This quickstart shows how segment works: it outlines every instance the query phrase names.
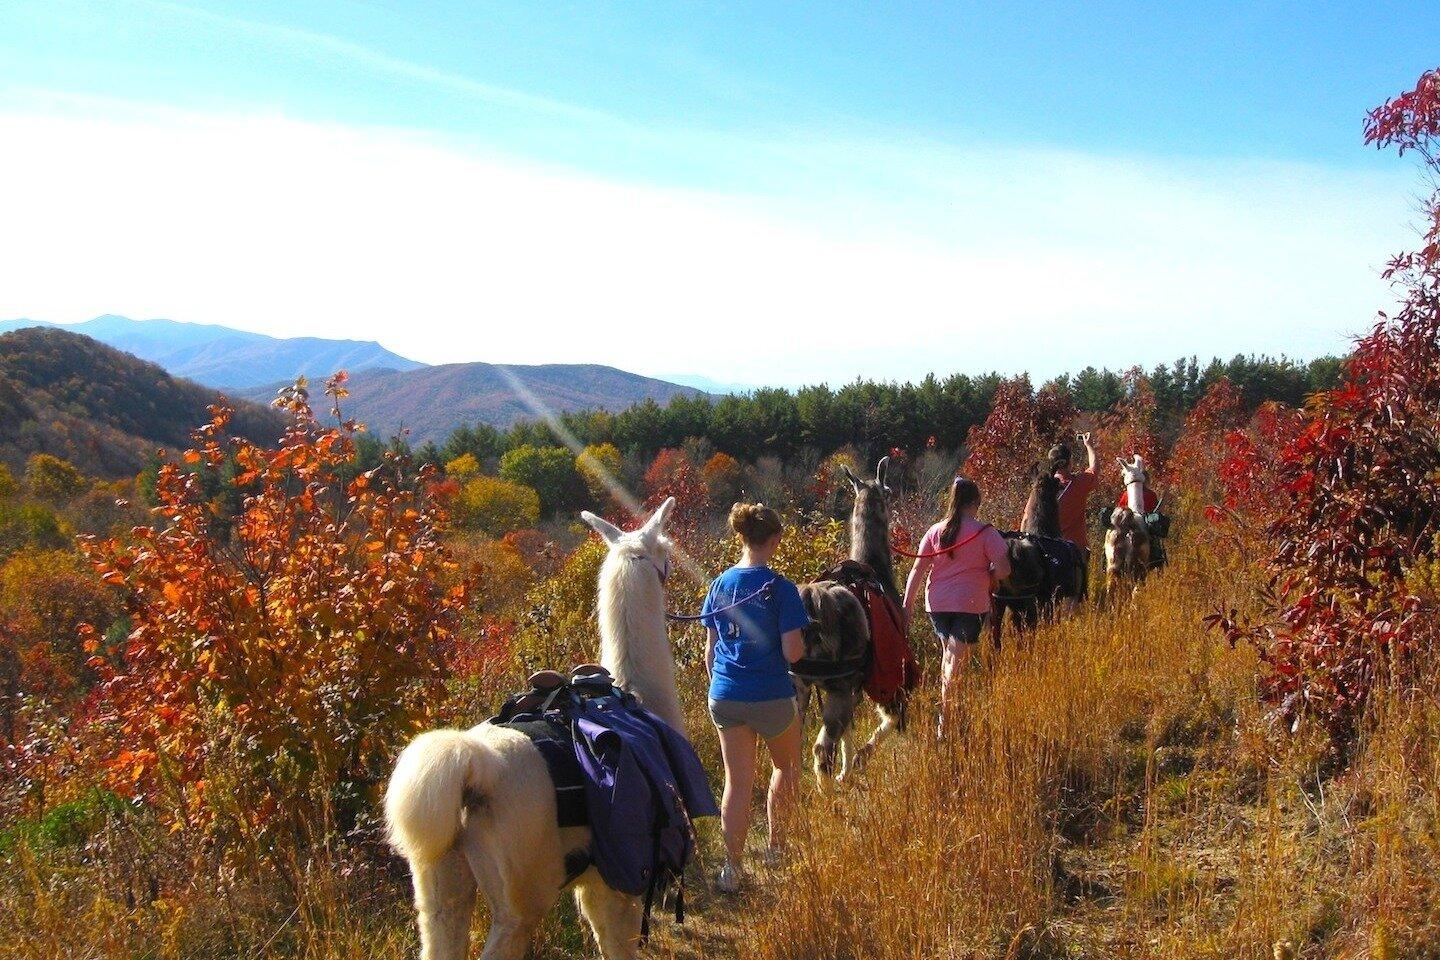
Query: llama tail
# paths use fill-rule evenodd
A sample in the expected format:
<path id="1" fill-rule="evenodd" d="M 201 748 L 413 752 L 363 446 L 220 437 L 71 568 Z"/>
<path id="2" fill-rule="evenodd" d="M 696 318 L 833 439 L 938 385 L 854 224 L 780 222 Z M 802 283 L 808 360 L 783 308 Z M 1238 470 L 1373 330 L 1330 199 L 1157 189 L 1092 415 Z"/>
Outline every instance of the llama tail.
<path id="1" fill-rule="evenodd" d="M 436 730 L 421 734 L 407 746 L 398 759 L 386 793 L 385 810 L 390 844 L 410 861 L 430 862 L 444 854 L 456 840 L 462 825 L 462 812 L 469 797 L 485 793 L 493 784 L 496 773 L 494 751 L 480 738 L 461 730 Z"/>

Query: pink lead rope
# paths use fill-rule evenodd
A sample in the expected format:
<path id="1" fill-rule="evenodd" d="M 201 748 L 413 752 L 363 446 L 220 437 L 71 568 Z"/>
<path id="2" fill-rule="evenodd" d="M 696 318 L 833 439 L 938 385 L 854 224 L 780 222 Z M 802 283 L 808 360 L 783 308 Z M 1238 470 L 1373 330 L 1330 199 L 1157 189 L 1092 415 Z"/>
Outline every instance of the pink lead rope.
<path id="1" fill-rule="evenodd" d="M 976 539 L 987 530 L 992 529 L 991 524 L 986 524 L 972 535 L 945 548 L 930 552 L 922 553 L 912 553 L 892 544 L 892 551 L 901 556 L 918 559 L 928 559 L 950 553 Z"/>

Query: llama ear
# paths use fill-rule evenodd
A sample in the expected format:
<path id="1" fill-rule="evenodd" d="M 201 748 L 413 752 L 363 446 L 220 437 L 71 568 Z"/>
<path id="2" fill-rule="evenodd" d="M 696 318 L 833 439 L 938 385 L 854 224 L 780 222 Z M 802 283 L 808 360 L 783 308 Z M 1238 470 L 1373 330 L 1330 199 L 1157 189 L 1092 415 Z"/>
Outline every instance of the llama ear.
<path id="1" fill-rule="evenodd" d="M 886 486 L 885 478 L 890 458 L 888 455 L 881 458 L 877 465 L 875 481 L 882 487 Z"/>
<path id="2" fill-rule="evenodd" d="M 1120 465 L 1122 469 L 1128 468 L 1130 466 L 1125 461 L 1118 456 L 1116 456 L 1115 461 Z"/>
<path id="3" fill-rule="evenodd" d="M 623 535 L 623 531 L 601 517 L 588 511 L 582 511 L 581 518 L 609 544 L 615 544 Z"/>
<path id="4" fill-rule="evenodd" d="M 856 491 L 857 492 L 863 487 L 863 483 L 850 469 L 847 465 L 842 464 L 842 470 Z"/>
<path id="5" fill-rule="evenodd" d="M 647 536 L 652 536 L 662 532 L 667 521 L 676 504 L 676 499 L 672 496 L 666 499 L 654 512 L 644 525 L 641 532 Z"/>

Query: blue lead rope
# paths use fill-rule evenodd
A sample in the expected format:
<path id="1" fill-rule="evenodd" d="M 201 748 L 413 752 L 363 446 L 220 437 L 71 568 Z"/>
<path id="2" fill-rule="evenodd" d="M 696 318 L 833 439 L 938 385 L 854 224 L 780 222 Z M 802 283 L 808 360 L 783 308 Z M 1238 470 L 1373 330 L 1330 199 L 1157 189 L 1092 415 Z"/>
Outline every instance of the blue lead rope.
<path id="1" fill-rule="evenodd" d="M 723 607 L 705 613 L 694 615 L 683 615 L 667 613 L 667 620 L 678 622 L 692 622 L 706 619 L 742 606 L 750 601 L 767 593 L 771 588 L 778 578 L 773 578 L 757 590 L 743 598 Z"/>

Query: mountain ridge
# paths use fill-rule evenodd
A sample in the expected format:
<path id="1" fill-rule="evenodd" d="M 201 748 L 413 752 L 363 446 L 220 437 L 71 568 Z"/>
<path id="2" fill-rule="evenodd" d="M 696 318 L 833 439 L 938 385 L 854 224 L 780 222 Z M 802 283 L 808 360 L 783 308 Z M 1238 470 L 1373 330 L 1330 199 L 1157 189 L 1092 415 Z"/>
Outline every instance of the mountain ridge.
<path id="1" fill-rule="evenodd" d="M 281 338 L 219 325 L 160 319 L 137 320 L 114 314 L 105 314 L 80 323 L 66 324 L 24 319 L 0 321 L 0 334 L 21 329 L 39 327 L 83 335 L 164 367 L 170 374 L 220 389 L 236 391 L 272 383 L 293 380 L 302 375 L 319 380 L 342 368 L 353 372 L 370 369 L 412 370 L 426 365 L 393 353 L 375 341 L 343 340 L 314 337 Z"/>
<path id="2" fill-rule="evenodd" d="M 139 473 L 161 447 L 174 452 L 189 446 L 192 431 L 209 419 L 208 407 L 220 398 L 220 392 L 169 374 L 161 367 L 83 335 L 46 327 L 29 327 L 0 334 L 0 461 L 18 472 L 33 453 L 48 453 L 70 461 L 87 474 L 112 479 Z M 232 399 L 234 432 L 260 443 L 274 443 L 283 432 L 284 418 L 275 411 Z"/>
<path id="3" fill-rule="evenodd" d="M 503 365 L 477 361 L 429 366 L 409 371 L 373 369 L 351 373 L 346 386 L 349 394 L 342 403 L 347 415 L 364 422 L 375 435 L 390 436 L 405 430 L 411 443 L 442 442 L 456 428 L 465 424 L 484 423 L 504 428 L 519 420 L 535 418 L 540 414 L 515 387 L 517 383 L 541 409 L 558 413 L 585 410 L 619 410 L 648 399 L 664 404 L 674 397 L 703 395 L 698 389 L 597 364 Z M 267 402 L 284 381 L 241 391 L 238 395 L 250 401 Z"/>

